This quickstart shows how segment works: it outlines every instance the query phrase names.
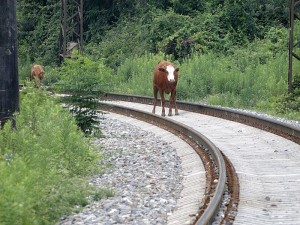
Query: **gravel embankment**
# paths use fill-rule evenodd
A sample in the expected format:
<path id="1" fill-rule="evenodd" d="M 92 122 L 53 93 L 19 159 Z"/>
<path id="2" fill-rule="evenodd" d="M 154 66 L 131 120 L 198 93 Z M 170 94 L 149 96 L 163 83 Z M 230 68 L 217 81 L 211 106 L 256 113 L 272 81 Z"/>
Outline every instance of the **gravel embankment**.
<path id="1" fill-rule="evenodd" d="M 106 187 L 112 189 L 115 193 L 114 197 L 91 203 L 82 212 L 63 218 L 59 225 L 88 225 L 103 224 L 107 225 L 114 224 L 166 224 L 168 215 L 172 212 L 183 188 L 182 181 L 183 178 L 180 158 L 176 155 L 176 150 L 167 143 L 158 138 L 155 134 L 141 129 L 132 125 L 115 120 L 102 118 L 100 123 L 101 129 L 105 137 L 96 140 L 95 144 L 102 147 L 101 151 L 106 157 L 102 163 L 106 165 L 105 173 L 94 177 L 90 182 L 94 185 L 101 187 Z"/>

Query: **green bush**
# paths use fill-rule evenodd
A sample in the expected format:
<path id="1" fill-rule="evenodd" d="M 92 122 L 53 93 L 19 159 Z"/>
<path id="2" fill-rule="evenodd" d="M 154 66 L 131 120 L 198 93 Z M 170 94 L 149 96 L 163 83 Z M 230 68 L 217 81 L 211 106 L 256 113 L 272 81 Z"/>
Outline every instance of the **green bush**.
<path id="1" fill-rule="evenodd" d="M 43 68 L 45 72 L 45 76 L 43 80 L 42 81 L 42 85 L 49 87 L 51 89 L 53 89 L 54 84 L 60 81 L 61 77 L 59 71 L 60 68 L 58 67 L 44 66 Z"/>
<path id="2" fill-rule="evenodd" d="M 15 224 L 34 225 L 53 224 L 63 215 L 68 214 L 79 206 L 84 206 L 88 203 L 86 197 L 95 191 L 88 184 L 86 177 L 100 171 L 97 165 L 101 155 L 92 148 L 90 143 L 78 129 L 74 120 L 70 114 L 59 105 L 43 91 L 34 88 L 27 84 L 26 88 L 23 89 L 21 95 L 21 111 L 16 116 L 17 129 L 12 130 L 9 121 L 0 132 L 0 224 L 7 225 Z"/>
<path id="3" fill-rule="evenodd" d="M 300 111 L 300 77 L 297 73 L 293 80 L 292 91 L 291 93 L 280 95 L 276 100 L 276 104 L 275 104 L 277 112 L 280 114 L 286 115 L 287 114 L 296 118 Z"/>
<path id="4" fill-rule="evenodd" d="M 57 91 L 61 91 L 76 94 L 99 94 L 104 92 L 111 88 L 114 85 L 117 78 L 114 74 L 112 70 L 104 65 L 103 61 L 94 61 L 85 56 L 79 55 L 74 52 L 73 58 L 69 59 L 65 59 L 64 63 L 59 70 L 59 74 L 60 78 L 55 85 Z"/>
<path id="5" fill-rule="evenodd" d="M 119 66 L 127 59 L 135 55 L 142 55 L 146 51 L 153 52 L 154 50 L 153 39 L 152 41 L 149 35 L 149 24 L 151 19 L 153 15 L 150 12 L 144 16 L 146 17 L 140 19 L 132 18 L 127 18 L 121 21 L 114 27 L 113 27 L 104 34 L 100 43 L 91 43 L 86 46 L 86 53 L 88 54 L 96 60 L 102 59 L 105 64 L 116 71 Z"/>
<path id="6" fill-rule="evenodd" d="M 73 59 L 66 59 L 59 71 L 60 79 L 55 84 L 55 90 L 58 91 L 73 94 L 63 100 L 70 105 L 70 110 L 75 117 L 78 125 L 86 134 L 91 135 L 89 134 L 99 135 L 100 133 L 98 128 L 97 113 L 98 106 L 96 98 L 100 96 L 100 94 L 110 89 L 114 86 L 118 79 L 113 73 L 111 69 L 105 66 L 102 61 L 97 62 L 83 56 L 74 54 Z"/>

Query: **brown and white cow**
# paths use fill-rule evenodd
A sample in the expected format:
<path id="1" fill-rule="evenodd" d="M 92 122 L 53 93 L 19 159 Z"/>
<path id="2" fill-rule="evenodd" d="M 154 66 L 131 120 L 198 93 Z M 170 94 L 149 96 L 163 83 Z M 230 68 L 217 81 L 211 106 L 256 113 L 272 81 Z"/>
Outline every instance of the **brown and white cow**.
<path id="1" fill-rule="evenodd" d="M 36 64 L 32 66 L 30 73 L 30 81 L 35 80 L 36 87 L 40 87 L 41 85 L 42 78 L 43 80 L 45 76 L 45 73 L 41 65 Z"/>
<path id="2" fill-rule="evenodd" d="M 167 94 L 171 93 L 170 100 L 169 111 L 168 116 L 172 116 L 172 108 L 174 104 L 175 111 L 175 115 L 179 115 L 176 103 L 176 88 L 178 79 L 179 69 L 169 61 L 160 61 L 156 66 L 154 72 L 153 80 L 154 102 L 154 106 L 152 112 L 153 113 L 155 113 L 155 110 L 157 102 L 157 97 L 158 91 L 159 91 L 161 98 L 162 112 L 161 116 L 165 116 L 165 102 L 164 93 L 168 93 Z"/>

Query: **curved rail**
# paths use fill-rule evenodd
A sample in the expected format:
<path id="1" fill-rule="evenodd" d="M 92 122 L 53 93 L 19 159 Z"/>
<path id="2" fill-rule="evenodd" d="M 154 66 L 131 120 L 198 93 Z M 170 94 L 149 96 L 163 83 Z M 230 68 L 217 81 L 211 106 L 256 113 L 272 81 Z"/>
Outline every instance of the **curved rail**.
<path id="1" fill-rule="evenodd" d="M 271 132 L 293 141 L 296 143 L 300 144 L 300 128 L 279 121 L 274 119 L 268 118 L 262 118 L 258 116 L 249 113 L 237 111 L 230 109 L 213 106 L 210 106 L 201 104 L 189 103 L 181 101 L 177 101 L 177 105 L 179 109 L 200 113 L 225 119 L 249 125 L 266 131 Z M 153 104 L 153 98 L 149 97 L 130 95 L 119 94 L 113 93 L 106 93 L 103 97 L 107 99 L 134 102 L 146 104 Z"/>
<path id="2" fill-rule="evenodd" d="M 193 129 L 185 125 L 157 115 L 143 112 L 142 111 L 122 106 L 119 106 L 107 103 L 101 103 L 104 107 L 116 112 L 129 114 L 132 116 L 149 120 L 154 121 L 164 126 L 170 127 L 180 133 L 190 137 L 194 141 L 199 145 L 203 146 L 210 154 L 214 162 L 217 166 L 218 170 L 218 182 L 216 186 L 214 194 L 207 206 L 205 210 L 197 220 L 194 224 L 201 225 L 210 224 L 214 218 L 215 215 L 218 210 L 222 200 L 223 195 L 225 190 L 226 180 L 226 171 L 225 162 L 222 155 L 220 151 L 210 140 L 200 133 Z"/>

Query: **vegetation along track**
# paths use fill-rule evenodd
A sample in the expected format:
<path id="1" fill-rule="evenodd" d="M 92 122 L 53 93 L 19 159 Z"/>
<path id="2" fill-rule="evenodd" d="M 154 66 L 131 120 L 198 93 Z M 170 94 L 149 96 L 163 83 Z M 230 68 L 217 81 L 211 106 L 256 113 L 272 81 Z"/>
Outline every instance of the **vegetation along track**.
<path id="1" fill-rule="evenodd" d="M 261 117 L 246 113 L 227 109 L 180 102 L 177 104 L 181 108 L 179 116 L 168 117 L 168 119 L 175 120 L 193 128 L 193 129 L 202 133 L 212 141 L 215 145 L 219 147 L 226 158 L 230 159 L 239 178 L 238 184 L 240 188 L 236 196 L 239 196 L 238 211 L 235 220 L 235 224 L 296 224 L 300 221 L 300 204 L 297 194 L 300 190 L 300 186 L 299 182 L 300 176 L 300 131 L 299 126 L 287 124 L 273 119 Z M 143 111 L 151 112 L 152 108 L 152 98 L 111 94 L 105 94 L 106 100 L 111 100 L 110 104 L 121 106 L 125 106 Z M 217 117 L 227 118 L 228 120 L 221 119 Z M 228 216 L 235 215 L 232 212 Z M 232 204 L 235 207 L 237 202 Z M 138 102 L 145 104 L 133 103 Z M 188 109 L 188 111 L 182 109 Z"/>
<path id="2" fill-rule="evenodd" d="M 203 199 L 201 201 L 203 205 L 199 208 L 199 212 L 195 212 L 196 216 L 195 224 L 210 224 L 215 220 L 215 216 L 219 211 L 220 206 L 223 205 L 222 219 L 217 219 L 223 223 L 233 221 L 238 202 L 238 180 L 233 167 L 227 158 L 224 158 L 219 149 L 208 139 L 205 136 L 191 128 L 177 122 L 150 113 L 146 113 L 141 111 L 122 106 L 111 105 L 108 103 L 104 103 L 104 105 L 101 109 L 115 112 L 139 119 L 163 128 L 175 134 L 189 144 L 197 153 L 200 157 L 206 170 L 206 188 Z M 223 198 L 225 191 L 228 191 L 230 198 L 227 203 L 223 203 L 224 199 Z M 225 210 L 224 205 L 226 205 Z"/>

